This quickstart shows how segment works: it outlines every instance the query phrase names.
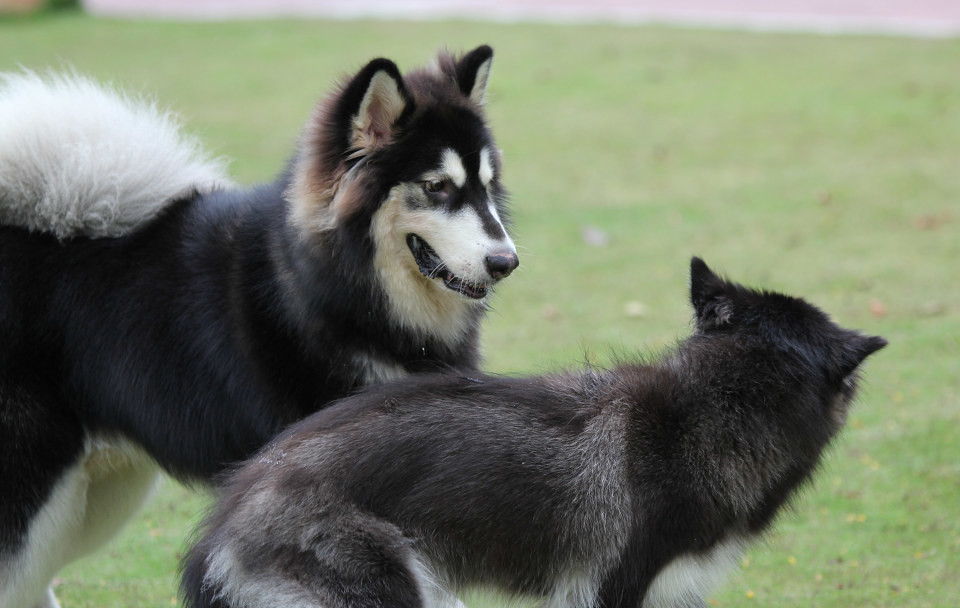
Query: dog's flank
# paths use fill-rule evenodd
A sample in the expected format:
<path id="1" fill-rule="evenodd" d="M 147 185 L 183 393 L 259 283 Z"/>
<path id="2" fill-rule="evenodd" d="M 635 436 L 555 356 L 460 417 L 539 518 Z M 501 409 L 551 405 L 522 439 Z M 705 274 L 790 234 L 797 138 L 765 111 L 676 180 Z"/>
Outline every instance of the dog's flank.
<path id="1" fill-rule="evenodd" d="M 840 428 L 856 387 L 859 365 L 886 341 L 841 328 L 804 300 L 746 288 L 720 279 L 696 258 L 691 265 L 691 295 L 696 321 L 695 333 L 654 363 L 623 363 L 611 369 L 523 378 L 449 374 L 422 375 L 367 389 L 291 427 L 231 476 L 184 563 L 182 591 L 188 607 L 351 606 L 447 606 L 459 590 L 476 585 L 543 600 L 545 606 L 702 606 L 705 595 L 737 561 L 746 545 L 770 526 L 777 511 L 814 472 L 824 448 Z"/>
<path id="2" fill-rule="evenodd" d="M 231 188 L 213 163 L 162 112 L 77 77 L 8 76 L 0 99 L 0 299 L 0 447 L 2 500 L 0 504 L 0 606 L 54 601 L 44 591 L 60 566 L 107 538 L 145 498 L 160 467 L 180 478 L 208 481 L 221 469 L 259 449 L 282 427 L 365 385 L 431 369 L 475 369 L 479 363 L 479 329 L 492 289 L 520 263 L 504 222 L 507 212 L 498 151 L 481 107 L 493 52 L 485 45 L 457 58 L 444 52 L 433 67 L 404 74 L 388 59 L 374 59 L 321 101 L 306 124 L 294 159 L 275 182 L 249 189 Z M 122 454 L 114 469 L 94 466 L 104 454 Z M 43 102 L 30 108 L 29 95 Z"/>

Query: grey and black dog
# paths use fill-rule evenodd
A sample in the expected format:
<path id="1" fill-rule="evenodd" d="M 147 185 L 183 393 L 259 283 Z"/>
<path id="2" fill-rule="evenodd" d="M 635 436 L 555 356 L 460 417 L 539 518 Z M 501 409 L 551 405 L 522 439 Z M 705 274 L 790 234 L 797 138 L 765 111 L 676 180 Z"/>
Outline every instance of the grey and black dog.
<path id="1" fill-rule="evenodd" d="M 189 608 L 457 606 L 456 592 L 472 586 L 492 587 L 512 596 L 534 596 L 546 606 L 701 606 L 707 593 L 815 470 L 825 447 L 842 426 L 857 385 L 859 365 L 887 341 L 839 327 L 817 308 L 800 299 L 746 288 L 718 277 L 696 257 L 691 264 L 691 294 L 696 331 L 655 363 L 623 363 L 612 369 L 522 378 L 444 374 L 418 376 L 365 390 L 293 426 L 233 474 L 184 564 L 183 595 Z"/>

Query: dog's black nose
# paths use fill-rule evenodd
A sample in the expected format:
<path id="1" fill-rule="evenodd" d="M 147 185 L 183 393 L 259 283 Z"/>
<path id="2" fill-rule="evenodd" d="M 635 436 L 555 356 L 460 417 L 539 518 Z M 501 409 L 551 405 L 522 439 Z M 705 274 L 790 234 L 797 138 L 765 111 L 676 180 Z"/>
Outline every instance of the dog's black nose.
<path id="1" fill-rule="evenodd" d="M 489 255 L 485 259 L 486 268 L 491 277 L 495 279 L 501 279 L 511 274 L 519 265 L 519 260 L 516 252 L 500 252 Z"/>

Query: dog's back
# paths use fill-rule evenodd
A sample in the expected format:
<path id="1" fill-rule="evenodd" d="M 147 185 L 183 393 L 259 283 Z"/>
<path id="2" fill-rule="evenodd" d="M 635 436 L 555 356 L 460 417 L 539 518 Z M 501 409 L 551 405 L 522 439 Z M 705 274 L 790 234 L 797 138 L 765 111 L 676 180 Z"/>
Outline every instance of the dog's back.
<path id="1" fill-rule="evenodd" d="M 228 605 L 341 605 L 346 595 L 369 598 L 370 605 L 420 605 L 402 598 L 431 598 L 436 584 L 447 590 L 489 580 L 517 595 L 539 595 L 558 584 L 554 573 L 576 567 L 580 554 L 588 553 L 601 563 L 615 559 L 618 542 L 610 537 L 619 519 L 621 542 L 627 533 L 622 446 L 614 431 L 623 427 L 626 407 L 601 407 L 609 379 L 568 377 L 522 379 L 428 375 L 372 389 L 316 415 L 284 434 L 233 477 L 204 537 L 186 564 L 184 587 L 193 606 L 215 605 L 212 598 L 224 596 Z M 315 577 L 345 585 L 343 598 L 310 583 L 300 590 L 289 582 Z M 570 589 L 562 592 L 589 596 L 593 589 Z M 569 572 L 592 582 L 597 573 Z M 587 469 L 603 469 L 603 476 L 590 475 Z M 555 400 L 544 401 L 544 394 L 555 392 Z M 597 404 L 584 408 L 584 399 Z"/>

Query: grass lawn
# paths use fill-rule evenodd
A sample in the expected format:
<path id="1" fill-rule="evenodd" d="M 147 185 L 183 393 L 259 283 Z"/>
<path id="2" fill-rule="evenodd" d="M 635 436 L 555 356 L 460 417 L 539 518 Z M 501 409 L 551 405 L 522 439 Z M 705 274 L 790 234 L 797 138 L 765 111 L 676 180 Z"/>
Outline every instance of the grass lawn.
<path id="1" fill-rule="evenodd" d="M 737 280 L 805 296 L 845 324 L 887 337 L 891 346 L 869 361 L 863 395 L 819 475 L 766 542 L 749 551 L 741 570 L 710 598 L 710 606 L 948 606 L 960 597 L 960 41 L 760 34 L 641 27 L 294 21 L 189 24 L 108 21 L 67 13 L 0 21 L 0 69 L 68 67 L 150 94 L 177 112 L 214 152 L 232 158 L 235 177 L 246 184 L 268 179 L 281 168 L 312 105 L 334 80 L 375 56 L 388 55 L 405 68 L 424 62 L 437 47 L 466 48 L 489 42 L 497 51 L 489 93 L 489 116 L 505 156 L 505 180 L 513 195 L 515 238 L 521 248 L 521 269 L 501 287 L 483 336 L 488 369 L 504 373 L 538 372 L 631 351 L 654 352 L 690 331 L 686 291 L 688 258 L 695 253 Z M 158 607 L 176 605 L 176 563 L 206 499 L 171 481 L 112 545 L 62 571 L 56 590 L 65 608 Z M 583 232 L 603 235 L 598 247 Z"/>

